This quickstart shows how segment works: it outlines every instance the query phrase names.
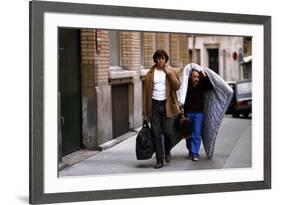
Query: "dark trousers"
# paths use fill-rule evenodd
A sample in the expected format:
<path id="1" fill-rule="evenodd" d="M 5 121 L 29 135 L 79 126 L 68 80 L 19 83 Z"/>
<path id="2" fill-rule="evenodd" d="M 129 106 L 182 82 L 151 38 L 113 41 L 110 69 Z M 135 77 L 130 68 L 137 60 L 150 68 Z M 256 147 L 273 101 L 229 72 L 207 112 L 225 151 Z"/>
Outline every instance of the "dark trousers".
<path id="1" fill-rule="evenodd" d="M 171 143 L 170 138 L 173 134 L 173 128 L 172 130 L 173 124 L 173 119 L 171 118 L 166 118 L 166 114 L 165 103 L 167 101 L 158 101 L 153 99 L 152 102 L 152 113 L 151 124 L 153 135 L 153 139 L 155 147 L 156 155 L 156 159 L 161 161 L 164 157 L 164 152 L 165 150 L 165 155 L 169 154 L 171 149 Z M 164 144 L 164 148 L 163 150 L 163 146 Z"/>

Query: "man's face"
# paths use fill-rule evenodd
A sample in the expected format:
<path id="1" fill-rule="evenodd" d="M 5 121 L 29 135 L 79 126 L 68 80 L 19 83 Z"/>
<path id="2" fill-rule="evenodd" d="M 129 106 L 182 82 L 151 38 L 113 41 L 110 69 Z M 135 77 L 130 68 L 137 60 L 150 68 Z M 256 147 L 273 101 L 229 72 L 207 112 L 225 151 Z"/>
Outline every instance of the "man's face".
<path id="1" fill-rule="evenodd" d="M 193 86 L 197 86 L 199 82 L 200 78 L 200 73 L 197 71 L 192 71 L 191 77 L 191 81 Z"/>
<path id="2" fill-rule="evenodd" d="M 163 56 L 161 57 L 160 57 L 156 59 L 156 63 L 158 67 L 164 67 L 166 62 L 166 60 L 164 56 Z"/>

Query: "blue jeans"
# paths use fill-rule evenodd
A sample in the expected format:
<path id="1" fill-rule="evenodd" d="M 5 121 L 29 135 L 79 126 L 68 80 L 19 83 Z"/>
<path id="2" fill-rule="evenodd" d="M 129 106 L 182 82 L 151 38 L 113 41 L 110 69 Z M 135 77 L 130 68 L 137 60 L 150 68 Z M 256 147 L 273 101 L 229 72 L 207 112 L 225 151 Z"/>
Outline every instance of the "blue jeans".
<path id="1" fill-rule="evenodd" d="M 186 140 L 186 146 L 189 151 L 189 154 L 194 157 L 199 157 L 199 152 L 201 144 L 201 133 L 203 118 L 203 113 L 201 112 L 189 112 L 185 114 L 191 121 L 192 133 L 192 137 L 187 139 Z"/>

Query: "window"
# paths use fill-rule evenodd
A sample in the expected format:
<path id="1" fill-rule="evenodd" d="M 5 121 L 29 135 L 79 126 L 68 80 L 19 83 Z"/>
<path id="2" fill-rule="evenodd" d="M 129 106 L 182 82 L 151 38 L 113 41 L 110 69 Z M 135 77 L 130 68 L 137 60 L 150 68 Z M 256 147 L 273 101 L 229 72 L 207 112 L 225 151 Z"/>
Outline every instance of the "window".
<path id="1" fill-rule="evenodd" d="M 110 65 L 113 66 L 120 66 L 120 32 L 118 31 L 110 31 Z"/>
<path id="2" fill-rule="evenodd" d="M 190 49 L 189 52 L 189 62 L 191 63 L 195 63 L 200 65 L 201 64 L 200 49 Z M 195 54 L 194 56 L 193 54 L 193 50 Z"/>
<path id="3" fill-rule="evenodd" d="M 249 82 L 245 82 L 237 84 L 237 91 L 238 95 L 240 95 L 252 93 L 252 84 L 250 80 Z"/>

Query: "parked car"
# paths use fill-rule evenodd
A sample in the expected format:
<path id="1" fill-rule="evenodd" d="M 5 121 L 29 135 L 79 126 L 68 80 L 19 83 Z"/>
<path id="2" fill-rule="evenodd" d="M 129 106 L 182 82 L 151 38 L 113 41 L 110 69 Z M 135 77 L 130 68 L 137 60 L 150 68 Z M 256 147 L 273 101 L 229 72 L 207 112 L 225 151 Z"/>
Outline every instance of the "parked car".
<path id="1" fill-rule="evenodd" d="M 227 111 L 228 114 L 232 114 L 233 117 L 239 117 L 241 113 L 244 117 L 248 117 L 249 115 L 252 111 L 252 81 L 250 80 L 240 80 L 242 81 L 232 82 L 234 81 L 228 83 L 232 88 L 234 92 L 233 98 L 231 102 Z"/>
<path id="2" fill-rule="evenodd" d="M 226 114 L 232 114 L 233 112 L 234 97 L 233 95 L 233 98 L 226 112 Z M 236 81 L 227 81 L 227 84 L 231 87 L 234 92 L 235 88 Z"/>

